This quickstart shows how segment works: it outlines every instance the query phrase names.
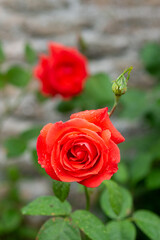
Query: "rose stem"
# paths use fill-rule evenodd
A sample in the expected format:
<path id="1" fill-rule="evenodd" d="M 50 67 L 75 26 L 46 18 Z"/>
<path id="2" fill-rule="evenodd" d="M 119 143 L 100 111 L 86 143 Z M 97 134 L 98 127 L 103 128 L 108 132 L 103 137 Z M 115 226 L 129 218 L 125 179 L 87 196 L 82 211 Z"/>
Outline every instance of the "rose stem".
<path id="1" fill-rule="evenodd" d="M 109 117 L 113 114 L 118 104 L 120 96 L 115 96 L 115 102 L 109 114 Z"/>
<path id="2" fill-rule="evenodd" d="M 90 209 L 90 198 L 88 190 L 86 186 L 84 186 L 85 193 L 86 201 L 86 210 L 89 211 Z"/>

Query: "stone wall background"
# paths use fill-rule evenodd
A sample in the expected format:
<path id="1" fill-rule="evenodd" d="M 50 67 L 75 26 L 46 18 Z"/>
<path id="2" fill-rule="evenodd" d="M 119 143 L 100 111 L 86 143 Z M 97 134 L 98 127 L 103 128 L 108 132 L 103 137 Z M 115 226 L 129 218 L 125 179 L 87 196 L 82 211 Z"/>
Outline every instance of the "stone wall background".
<path id="1" fill-rule="evenodd" d="M 24 61 L 23 53 L 25 43 L 29 42 L 39 53 L 47 50 L 47 43 L 50 41 L 56 41 L 68 45 L 77 46 L 77 38 L 81 33 L 88 46 L 88 56 L 90 59 L 90 71 L 93 73 L 99 71 L 104 71 L 110 74 L 114 78 L 125 68 L 132 65 L 134 68 L 129 85 L 144 88 L 148 88 L 153 84 L 153 79 L 145 72 L 143 67 L 139 58 L 139 51 L 146 41 L 160 41 L 160 0 L 0 0 L 0 39 L 3 43 L 5 51 L 7 55 L 7 64 Z M 51 102 L 39 109 L 31 93 L 28 96 L 24 98 L 18 111 L 6 121 L 3 127 L 3 135 L 16 134 L 26 127 L 39 122 L 46 123 L 50 121 L 55 122 L 65 117 L 52 111 L 53 103 Z M 48 192 L 46 181 L 41 182 L 41 187 L 37 187 L 40 180 L 36 178 L 34 183 L 32 180 L 32 191 L 30 187 L 31 184 L 25 181 L 21 187 L 26 198 L 28 196 L 40 195 L 44 192 Z M 131 123 L 122 121 L 115 124 L 119 125 L 122 131 L 128 131 L 132 125 L 132 129 L 137 127 L 136 123 Z M 24 156 L 18 163 L 24 170 L 24 166 L 31 166 L 28 162 L 28 156 Z M 7 90 L 10 97 L 9 101 L 12 103 L 18 91 L 12 88 Z M 0 154 L 0 162 L 1 166 L 5 166 L 5 153 L 2 146 Z M 1 93 L 0 104 L 0 111 L 3 111 L 3 102 L 5 97 Z"/>
<path id="2" fill-rule="evenodd" d="M 134 77 L 132 84 L 143 85 L 144 82 L 149 85 L 150 81 L 147 76 L 143 74 L 139 60 L 139 50 L 146 41 L 159 41 L 160 37 L 160 0 L 72 0 L 0 0 L 0 40 L 3 41 L 9 60 L 22 60 L 23 47 L 26 42 L 30 42 L 39 52 L 46 50 L 46 44 L 50 41 L 57 41 L 69 45 L 76 46 L 77 42 L 77 36 L 81 33 L 90 48 L 88 54 L 91 58 L 90 68 L 92 72 L 105 71 L 114 76 L 120 71 L 128 65 L 133 65 L 135 70 Z"/>

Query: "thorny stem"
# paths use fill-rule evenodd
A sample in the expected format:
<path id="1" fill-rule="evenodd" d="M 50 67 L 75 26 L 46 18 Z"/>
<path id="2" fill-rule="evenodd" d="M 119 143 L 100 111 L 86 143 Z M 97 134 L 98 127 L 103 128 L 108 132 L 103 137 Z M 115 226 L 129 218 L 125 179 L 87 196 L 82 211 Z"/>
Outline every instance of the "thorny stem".
<path id="1" fill-rule="evenodd" d="M 89 211 L 90 209 L 90 198 L 89 194 L 88 189 L 85 185 L 84 187 L 86 200 L 86 210 Z"/>
<path id="2" fill-rule="evenodd" d="M 120 97 L 121 96 L 115 96 L 115 102 L 109 114 L 109 117 L 113 114 L 118 104 Z"/>

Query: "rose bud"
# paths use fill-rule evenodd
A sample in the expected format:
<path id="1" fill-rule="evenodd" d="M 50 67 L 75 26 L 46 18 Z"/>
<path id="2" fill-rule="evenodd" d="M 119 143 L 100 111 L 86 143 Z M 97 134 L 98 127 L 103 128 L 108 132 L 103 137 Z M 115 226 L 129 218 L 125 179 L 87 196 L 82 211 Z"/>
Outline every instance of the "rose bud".
<path id="1" fill-rule="evenodd" d="M 49 47 L 49 51 L 50 51 L 48 56 L 44 55 L 41 55 L 38 65 L 35 67 L 34 72 L 35 77 L 38 78 L 41 84 L 41 90 L 42 94 L 47 95 L 54 96 L 58 94 L 65 98 L 69 98 L 78 94 L 82 91 L 85 82 L 88 75 L 87 64 L 87 60 L 79 51 L 74 48 L 68 47 L 55 43 L 50 43 Z"/>
<path id="2" fill-rule="evenodd" d="M 53 179 L 65 182 L 77 182 L 87 187 L 96 187 L 100 185 L 102 181 L 110 179 L 113 174 L 118 171 L 118 164 L 120 160 L 120 152 L 117 145 L 125 140 L 124 138 L 114 126 L 110 120 L 108 113 L 108 108 L 104 108 L 102 109 L 85 111 L 77 113 L 71 115 L 70 120 L 64 123 L 61 121 L 54 124 L 50 123 L 43 127 L 37 141 L 37 146 L 38 162 L 45 170 L 48 175 Z"/>
<path id="3" fill-rule="evenodd" d="M 112 86 L 112 90 L 116 96 L 120 96 L 126 93 L 127 89 L 127 84 L 126 79 L 123 75 L 120 79 L 117 80 L 119 81 L 115 81 Z"/>
<path id="4" fill-rule="evenodd" d="M 124 94 L 126 93 L 127 89 L 127 84 L 130 77 L 130 72 L 132 71 L 133 67 L 131 67 L 125 70 L 124 71 L 113 83 L 112 88 L 113 93 L 114 91 L 115 96 L 119 97 Z M 125 74 L 128 73 L 127 77 L 125 77 Z"/>

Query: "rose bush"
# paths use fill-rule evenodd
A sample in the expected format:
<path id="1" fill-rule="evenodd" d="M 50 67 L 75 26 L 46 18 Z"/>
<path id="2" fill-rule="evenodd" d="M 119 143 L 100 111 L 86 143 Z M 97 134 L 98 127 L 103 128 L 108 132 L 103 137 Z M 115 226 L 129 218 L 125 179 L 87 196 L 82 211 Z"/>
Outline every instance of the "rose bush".
<path id="1" fill-rule="evenodd" d="M 41 83 L 41 92 L 44 94 L 54 96 L 59 93 L 63 98 L 68 98 L 78 94 L 82 91 L 85 81 L 88 75 L 87 66 L 87 61 L 85 57 L 75 49 L 70 47 L 66 47 L 62 45 L 55 43 L 51 43 L 49 46 L 50 54 L 47 56 L 41 54 L 39 64 L 35 67 L 34 72 L 35 77 L 39 79 Z"/>
<path id="2" fill-rule="evenodd" d="M 116 144 L 123 142 L 125 139 L 117 130 L 110 121 L 108 113 L 108 108 L 102 108 L 104 109 L 93 110 L 76 113 L 71 115 L 70 120 L 64 123 L 60 121 L 54 124 L 50 123 L 48 124 L 42 129 L 37 141 L 37 145 L 38 161 L 50 177 L 56 180 L 67 182 L 71 182 L 75 181 L 88 187 L 96 187 L 100 185 L 103 180 L 110 179 L 113 174 L 118 170 L 118 163 L 120 160 L 120 151 Z"/>

